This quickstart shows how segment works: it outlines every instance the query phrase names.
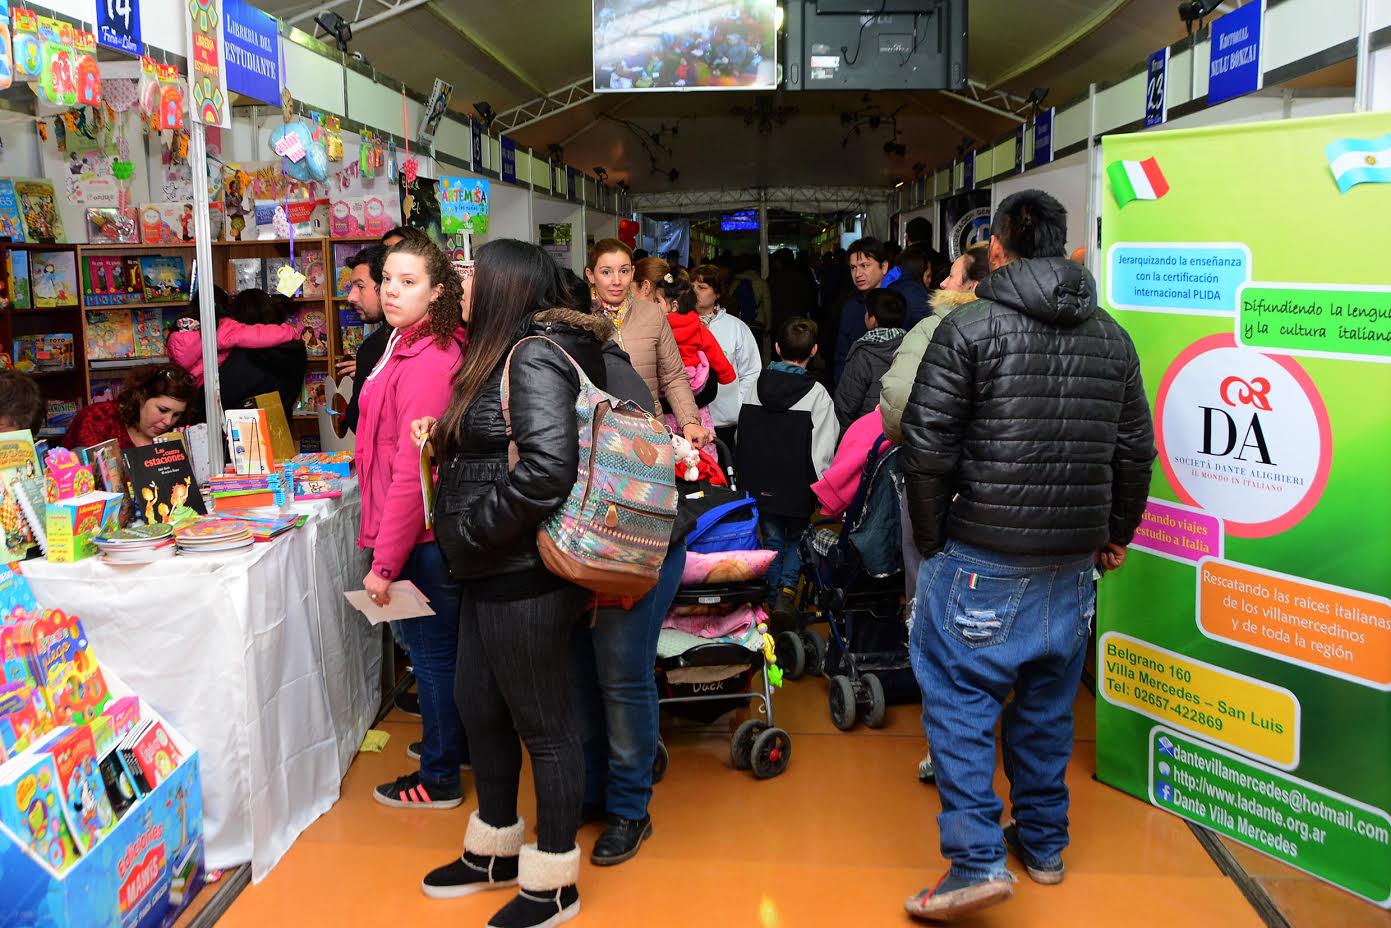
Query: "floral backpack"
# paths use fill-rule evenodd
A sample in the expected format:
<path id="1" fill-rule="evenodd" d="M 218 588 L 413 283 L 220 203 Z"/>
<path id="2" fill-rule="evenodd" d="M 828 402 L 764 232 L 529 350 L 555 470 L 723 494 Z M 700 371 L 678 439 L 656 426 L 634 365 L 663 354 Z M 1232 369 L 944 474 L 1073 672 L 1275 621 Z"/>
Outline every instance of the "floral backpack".
<path id="1" fill-rule="evenodd" d="M 538 529 L 537 540 L 542 563 L 554 574 L 596 593 L 636 599 L 651 590 L 656 584 L 671 539 L 678 498 L 674 476 L 675 454 L 670 435 L 660 422 L 635 405 L 615 397 L 596 387 L 564 349 L 544 336 L 530 336 L 550 342 L 574 365 L 580 384 L 575 406 L 579 447 L 577 479 L 566 500 Z M 511 427 L 509 406 L 511 353 L 507 356 L 501 386 L 502 413 L 510 435 Z"/>

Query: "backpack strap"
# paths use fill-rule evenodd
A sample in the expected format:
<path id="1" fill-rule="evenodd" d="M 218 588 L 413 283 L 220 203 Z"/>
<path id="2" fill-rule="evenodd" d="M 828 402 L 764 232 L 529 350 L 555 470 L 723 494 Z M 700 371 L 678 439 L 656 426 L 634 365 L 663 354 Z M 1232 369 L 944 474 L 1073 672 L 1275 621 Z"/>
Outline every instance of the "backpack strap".
<path id="1" fill-rule="evenodd" d="M 751 509 L 756 505 L 756 501 L 751 497 L 747 497 L 732 501 L 713 508 L 702 514 L 698 519 L 696 525 L 687 535 L 687 544 L 697 541 L 723 520 L 726 516 L 744 509 Z"/>
<path id="2" fill-rule="evenodd" d="M 514 353 L 527 341 L 541 341 L 549 343 L 567 359 L 574 368 L 579 378 L 581 391 L 592 390 L 594 386 L 578 363 L 561 345 L 546 336 L 537 335 L 522 338 L 512 348 L 506 357 L 501 384 L 501 406 L 504 423 L 509 440 L 512 433 L 509 404 L 510 396 L 510 369 Z"/>

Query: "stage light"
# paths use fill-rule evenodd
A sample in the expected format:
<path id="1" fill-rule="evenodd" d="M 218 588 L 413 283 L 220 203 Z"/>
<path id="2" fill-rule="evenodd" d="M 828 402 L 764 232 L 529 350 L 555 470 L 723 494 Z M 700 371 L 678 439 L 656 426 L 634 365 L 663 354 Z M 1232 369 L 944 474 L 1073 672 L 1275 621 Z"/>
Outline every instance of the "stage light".
<path id="1" fill-rule="evenodd" d="M 593 170 L 596 177 L 602 182 L 606 180 L 608 173 L 603 166 L 596 166 Z"/>
<path id="2" fill-rule="evenodd" d="M 352 37 L 351 25 L 338 13 L 331 11 L 322 11 L 314 19 L 317 26 L 333 37 L 340 52 L 346 52 Z"/>
<path id="3" fill-rule="evenodd" d="M 486 128 L 490 128 L 496 118 L 497 114 L 493 107 L 485 100 L 480 102 L 476 102 L 473 106 L 475 112 Z"/>

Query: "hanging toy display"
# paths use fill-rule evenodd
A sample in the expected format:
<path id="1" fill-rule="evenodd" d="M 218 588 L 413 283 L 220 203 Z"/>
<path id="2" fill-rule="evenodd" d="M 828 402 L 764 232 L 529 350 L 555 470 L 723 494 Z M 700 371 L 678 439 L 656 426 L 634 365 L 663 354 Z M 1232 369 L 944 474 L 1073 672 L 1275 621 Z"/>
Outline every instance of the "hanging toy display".
<path id="1" fill-rule="evenodd" d="M 327 116 L 322 119 L 321 125 L 323 132 L 322 140 L 325 146 L 327 160 L 331 163 L 338 163 L 344 161 L 344 148 L 341 127 L 339 118 L 335 116 Z"/>
<path id="2" fill-rule="evenodd" d="M 140 100 L 141 110 L 150 128 L 157 131 L 185 129 L 185 105 L 186 87 L 176 67 L 156 62 L 148 57 L 142 57 L 142 73 L 140 87 Z"/>
<path id="3" fill-rule="evenodd" d="M 39 79 L 43 70 L 43 53 L 42 42 L 38 34 L 37 16 L 32 10 L 15 9 L 13 20 L 13 63 L 15 76 L 21 81 L 34 81 Z"/>
<path id="4" fill-rule="evenodd" d="M 390 146 L 389 153 L 386 157 L 385 169 L 388 181 L 394 186 L 397 182 L 399 171 L 396 145 L 393 140 Z"/>
<path id="5" fill-rule="evenodd" d="M 38 95 L 43 102 L 54 105 L 73 106 L 77 104 L 77 89 L 75 77 L 75 31 L 71 25 L 44 16 L 38 22 L 40 38 L 42 42 L 43 64 L 39 80 Z"/>
<path id="6" fill-rule="evenodd" d="M 0 3 L 0 91 L 8 88 L 13 84 L 14 75 L 10 19 L 8 2 Z"/>
<path id="7" fill-rule="evenodd" d="M 328 159 L 323 142 L 316 139 L 309 125 L 302 121 L 296 120 L 277 127 L 271 134 L 271 149 L 285 159 L 284 172 L 296 181 L 305 182 L 313 181 L 326 182 L 328 177 Z"/>
<path id="8" fill-rule="evenodd" d="M 96 56 L 97 39 L 94 33 L 81 31 L 76 34 L 75 76 L 77 105 L 96 106 L 101 104 L 103 96 L 101 75 Z"/>

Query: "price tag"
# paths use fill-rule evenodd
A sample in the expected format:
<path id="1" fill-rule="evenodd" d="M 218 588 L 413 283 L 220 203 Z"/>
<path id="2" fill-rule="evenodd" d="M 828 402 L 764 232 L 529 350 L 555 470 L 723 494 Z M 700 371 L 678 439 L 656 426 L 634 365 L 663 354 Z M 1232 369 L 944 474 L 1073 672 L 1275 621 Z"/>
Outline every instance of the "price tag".
<path id="1" fill-rule="evenodd" d="M 273 150 L 278 154 L 288 159 L 294 164 L 306 158 L 307 153 L 300 139 L 294 133 L 287 133 L 274 143 Z"/>

